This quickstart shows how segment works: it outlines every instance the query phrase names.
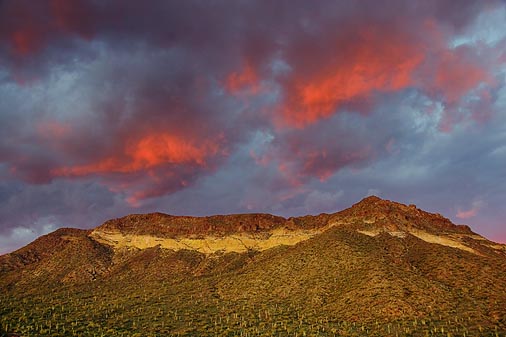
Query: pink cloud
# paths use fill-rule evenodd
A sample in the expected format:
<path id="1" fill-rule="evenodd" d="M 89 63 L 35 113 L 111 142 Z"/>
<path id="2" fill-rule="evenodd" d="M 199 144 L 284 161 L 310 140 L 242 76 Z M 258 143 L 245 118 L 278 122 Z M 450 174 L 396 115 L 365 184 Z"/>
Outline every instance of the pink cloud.
<path id="1" fill-rule="evenodd" d="M 460 219 L 467 219 L 475 217 L 483 206 L 483 201 L 479 200 L 473 202 L 471 208 L 467 209 L 463 209 L 459 208 L 457 212 L 456 217 Z"/>
<path id="2" fill-rule="evenodd" d="M 468 210 L 461 210 L 459 209 L 456 215 L 457 218 L 462 219 L 468 219 L 476 216 L 478 212 L 479 211 L 475 208 L 472 208 Z"/>
<path id="3" fill-rule="evenodd" d="M 377 25 L 372 27 L 364 27 L 350 33 L 346 38 L 335 36 L 328 52 L 327 57 L 315 56 L 315 52 L 308 50 L 296 55 L 292 55 L 295 68 L 292 75 L 285 83 L 286 97 L 280 110 L 281 119 L 278 123 L 292 127 L 301 128 L 332 115 L 336 109 L 357 99 L 363 99 L 376 91 L 389 92 L 400 90 L 414 84 L 413 72 L 424 59 L 423 48 L 415 42 L 410 41 L 409 36 L 401 32 L 394 31 L 388 26 Z M 309 70 L 303 69 L 302 58 L 305 63 L 312 59 L 314 64 Z"/>
<path id="4" fill-rule="evenodd" d="M 252 94 L 257 94 L 260 89 L 260 83 L 259 85 L 260 78 L 254 68 L 247 62 L 240 71 L 235 71 L 229 74 L 225 82 L 225 87 L 228 92 L 232 94 L 237 94 L 246 91 Z"/>

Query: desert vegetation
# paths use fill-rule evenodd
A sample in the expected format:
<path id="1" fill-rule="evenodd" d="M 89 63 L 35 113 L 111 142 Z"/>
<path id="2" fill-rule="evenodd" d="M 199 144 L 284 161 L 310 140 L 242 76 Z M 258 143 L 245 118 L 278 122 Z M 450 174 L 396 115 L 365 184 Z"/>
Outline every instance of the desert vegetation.
<path id="1" fill-rule="evenodd" d="M 455 312 L 449 312 L 445 315 L 430 314 L 423 317 L 404 318 L 390 321 L 362 319 L 358 310 L 356 320 L 343 320 L 328 311 L 311 304 L 305 305 L 288 301 L 274 300 L 260 304 L 247 301 L 223 299 L 212 293 L 212 279 L 176 285 L 161 282 L 150 287 L 132 285 L 119 289 L 103 283 L 78 289 L 72 288 L 63 289 L 47 294 L 5 297 L 0 298 L 0 324 L 3 332 L 16 332 L 23 336 L 445 336 L 506 336 L 503 323 L 499 322 L 494 326 L 484 321 L 482 326 L 472 317 L 463 317 Z"/>

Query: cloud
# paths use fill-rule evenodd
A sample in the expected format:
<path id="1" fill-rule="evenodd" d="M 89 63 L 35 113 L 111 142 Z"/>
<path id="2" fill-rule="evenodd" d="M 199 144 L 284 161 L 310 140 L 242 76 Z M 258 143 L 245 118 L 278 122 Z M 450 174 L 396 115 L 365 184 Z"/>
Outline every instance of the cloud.
<path id="1" fill-rule="evenodd" d="M 0 100 L 0 193 L 3 236 L 8 236 L 14 228 L 29 228 L 40 234 L 42 226 L 36 221 L 51 216 L 55 225 L 93 226 L 111 216 L 154 210 L 198 214 L 219 212 L 268 211 L 288 215 L 328 211 L 354 203 L 373 187 L 389 198 L 417 202 L 430 209 L 455 215 L 455 205 L 472 205 L 474 199 L 488 200 L 484 208 L 461 207 L 455 217 L 475 214 L 473 220 L 496 224 L 500 215 L 487 217 L 486 209 L 503 197 L 497 190 L 504 178 L 496 167 L 503 167 L 505 90 L 503 3 L 495 1 L 390 1 L 386 4 L 368 0 L 349 2 L 322 1 L 315 5 L 304 1 L 250 2 L 152 1 L 149 6 L 136 1 L 49 1 L 5 0 L 0 3 Z"/>
<path id="2" fill-rule="evenodd" d="M 377 189 L 368 189 L 366 195 L 365 194 L 366 198 L 368 196 L 379 196 L 381 195 L 381 191 Z"/>
<path id="3" fill-rule="evenodd" d="M 462 219 L 468 219 L 476 216 L 479 209 L 473 208 L 470 209 L 465 211 L 461 210 L 458 211 L 456 215 L 457 218 Z"/>
<path id="4" fill-rule="evenodd" d="M 459 208 L 456 214 L 456 217 L 460 219 L 469 219 L 477 216 L 479 211 L 484 206 L 484 202 L 481 200 L 477 200 L 472 202 L 471 208 L 465 209 L 463 209 Z"/>
<path id="5" fill-rule="evenodd" d="M 57 229 L 55 225 L 50 223 L 46 223 L 40 230 L 35 230 L 31 228 L 25 227 L 17 227 L 12 229 L 8 234 L 4 236 L 0 236 L 0 254 L 8 253 L 38 238 L 39 236 L 47 234 Z"/>
<path id="6" fill-rule="evenodd" d="M 327 212 L 334 212 L 337 210 L 336 207 L 338 200 L 344 196 L 344 191 L 341 190 L 334 193 L 329 192 L 311 191 L 306 197 L 304 204 L 304 206 L 308 213 Z"/>
<path id="7" fill-rule="evenodd" d="M 254 94 L 258 92 L 259 88 L 259 78 L 254 69 L 247 63 L 240 71 L 235 71 L 228 75 L 225 83 L 225 87 L 230 93 L 235 94 L 241 91 L 248 90 Z"/>
<path id="8" fill-rule="evenodd" d="M 276 120 L 279 125 L 300 128 L 344 111 L 355 111 L 362 114 L 371 113 L 386 94 L 399 93 L 412 88 L 441 101 L 447 108 L 445 123 L 440 128 L 447 131 L 454 125 L 460 122 L 456 107 L 472 90 L 482 90 L 485 94 L 495 87 L 494 70 L 490 67 L 499 63 L 477 54 L 476 49 L 463 46 L 452 48 L 449 44 L 450 37 L 444 34 L 444 26 L 433 21 L 429 23 L 422 18 L 415 18 L 407 27 L 405 21 L 398 22 L 392 17 L 393 23 L 388 24 L 371 22 L 361 27 L 352 26 L 351 31 L 344 28 L 333 30 L 329 29 L 330 33 L 307 36 L 308 41 L 297 40 L 287 54 L 287 62 L 292 70 L 283 80 L 284 96 L 279 108 L 279 115 Z M 435 38 L 426 37 L 434 34 Z"/>
<path id="9" fill-rule="evenodd" d="M 4 162 L 8 162 L 14 176 L 35 183 L 47 183 L 56 178 L 79 179 L 93 176 L 103 179 L 104 184 L 114 189 L 123 188 L 138 200 L 177 190 L 189 184 L 200 175 L 215 169 L 217 164 L 227 155 L 229 141 L 233 142 L 236 137 L 232 128 L 223 127 L 219 114 L 226 122 L 229 111 L 221 108 L 227 102 L 211 92 L 212 82 L 193 78 L 193 70 L 183 69 L 168 72 L 166 77 L 162 77 L 154 70 L 179 61 L 181 55 L 177 52 L 172 54 L 162 51 L 150 55 L 152 63 L 140 70 L 120 75 L 146 56 L 143 52 L 130 56 L 120 55 L 113 65 L 110 60 L 110 54 L 105 54 L 92 63 L 77 67 L 69 80 L 65 71 L 57 72 L 48 80 L 50 89 L 44 89 L 45 83 L 36 84 L 21 91 L 38 91 L 41 95 L 34 95 L 27 100 L 23 95 L 11 95 L 4 108 L 6 120 L 10 123 L 8 110 L 18 105 L 26 105 L 27 117 L 41 110 L 45 113 L 32 116 L 36 132 L 29 130 L 14 133 L 15 129 L 6 129 L 6 136 L 12 134 L 12 138 L 5 138 L 10 144 L 5 150 Z M 118 76 L 127 77 L 124 84 L 113 85 Z M 81 88 L 78 92 L 69 92 L 69 86 Z M 31 122 L 15 116 L 28 126 Z M 3 92 L 8 92 L 9 86 L 5 83 Z"/>
<path id="10" fill-rule="evenodd" d="M 337 118 L 327 121 L 324 125 L 320 124 L 300 130 L 292 130 L 282 134 L 272 144 L 270 156 L 278 161 L 278 168 L 295 185 L 305 183 L 307 179 L 314 178 L 325 181 L 336 172 L 344 168 L 359 168 L 375 156 L 374 143 L 370 141 L 361 128 L 352 121 L 348 121 L 344 118 Z M 358 127 L 353 134 L 349 132 L 351 125 Z"/>
<path id="11" fill-rule="evenodd" d="M 401 90 L 414 84 L 413 73 L 422 62 L 424 57 L 421 47 L 412 42 L 409 36 L 391 27 L 371 25 L 348 31 L 346 29 L 324 35 L 325 41 L 319 41 L 318 37 L 312 36 L 312 40 L 306 48 L 313 51 L 300 54 L 292 50 L 293 55 L 288 56 L 289 63 L 293 69 L 292 75 L 285 80 L 285 105 L 280 109 L 282 117 L 287 124 L 297 127 L 302 127 L 323 118 L 328 117 L 344 107 L 356 101 L 366 100 L 376 92 L 388 92 Z M 301 69 L 307 64 L 312 62 L 314 49 L 319 50 L 318 43 L 325 44 L 325 53 L 332 56 L 325 59 L 313 60 L 318 62 L 318 66 L 307 69 Z"/>
<path id="12" fill-rule="evenodd" d="M 120 188 L 126 191 L 130 190 L 130 185 L 137 185 L 139 179 L 134 177 L 140 173 L 147 173 L 153 182 L 153 187 L 144 186 L 145 191 L 135 191 L 130 199 L 134 204 L 141 199 L 160 195 L 172 190 L 184 187 L 198 170 L 204 170 L 211 169 L 207 159 L 217 156 L 221 152 L 219 141 L 204 140 L 200 143 L 195 144 L 188 137 L 182 138 L 166 133 L 151 133 L 133 142 L 126 140 L 125 148 L 120 152 L 94 163 L 53 169 L 51 173 L 53 177 L 84 177 L 94 175 L 105 177 L 123 175 L 118 185 L 112 178 L 111 188 L 115 189 Z M 145 179 L 141 178 L 140 184 L 146 184 Z"/>

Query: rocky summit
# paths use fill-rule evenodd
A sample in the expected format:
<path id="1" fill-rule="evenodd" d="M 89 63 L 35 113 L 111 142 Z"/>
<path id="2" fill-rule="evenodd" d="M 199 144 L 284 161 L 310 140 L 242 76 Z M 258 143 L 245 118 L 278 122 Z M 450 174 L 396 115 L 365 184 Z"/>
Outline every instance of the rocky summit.
<path id="1" fill-rule="evenodd" d="M 131 215 L 108 221 L 92 230 L 62 229 L 41 237 L 25 247 L 0 257 L 0 336 L 10 333 L 22 336 L 447 336 L 506 336 L 506 246 L 491 241 L 471 231 L 470 227 L 456 225 L 441 215 L 426 212 L 413 205 L 406 205 L 371 196 L 338 213 L 286 218 L 265 214 L 243 214 L 202 217 L 174 216 L 160 213 Z"/>

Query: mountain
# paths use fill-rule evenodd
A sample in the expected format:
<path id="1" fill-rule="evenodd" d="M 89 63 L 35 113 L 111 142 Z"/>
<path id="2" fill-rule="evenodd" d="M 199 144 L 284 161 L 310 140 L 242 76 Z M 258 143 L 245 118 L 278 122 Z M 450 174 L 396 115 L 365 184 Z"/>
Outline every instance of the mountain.
<path id="1" fill-rule="evenodd" d="M 160 213 L 131 215 L 108 221 L 93 230 L 61 229 L 41 237 L 25 247 L 0 257 L 0 336 L 8 332 L 28 336 L 372 336 L 506 336 L 506 245 L 494 243 L 471 231 L 469 227 L 455 225 L 443 216 L 372 196 L 338 213 L 288 218 L 264 214 L 244 214 L 201 217 L 173 216 Z"/>

